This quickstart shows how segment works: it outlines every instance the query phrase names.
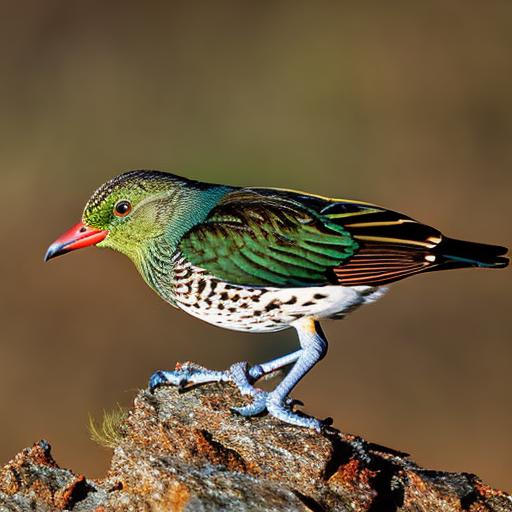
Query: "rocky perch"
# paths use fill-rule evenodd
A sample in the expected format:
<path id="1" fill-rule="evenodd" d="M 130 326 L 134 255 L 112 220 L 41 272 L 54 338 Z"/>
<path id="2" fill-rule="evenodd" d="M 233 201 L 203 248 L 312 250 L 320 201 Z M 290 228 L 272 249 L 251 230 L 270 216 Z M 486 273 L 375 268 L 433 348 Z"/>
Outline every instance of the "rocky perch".
<path id="1" fill-rule="evenodd" d="M 96 481 L 60 468 L 52 458 L 49 443 L 41 441 L 20 453 L 0 470 L 0 511 L 160 511 L 436 511 L 503 512 L 512 510 L 512 498 L 506 493 L 491 489 L 472 474 L 439 472 L 420 468 L 404 454 L 334 430 L 319 434 L 284 424 L 268 416 L 248 419 L 230 414 L 230 408 L 244 401 L 233 386 L 211 384 L 180 393 L 174 388 L 160 388 L 153 395 L 147 391 L 139 391 L 132 410 L 106 426 L 102 435 L 114 451 L 110 470 L 104 479 Z"/>

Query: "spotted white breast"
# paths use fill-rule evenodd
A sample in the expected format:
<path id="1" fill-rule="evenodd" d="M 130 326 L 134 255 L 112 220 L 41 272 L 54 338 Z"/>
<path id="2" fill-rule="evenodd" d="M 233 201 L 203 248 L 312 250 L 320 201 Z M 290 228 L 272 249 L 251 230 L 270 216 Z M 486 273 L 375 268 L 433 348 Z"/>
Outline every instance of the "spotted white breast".
<path id="1" fill-rule="evenodd" d="M 296 288 L 273 288 L 232 285 L 219 280 L 203 269 L 196 267 L 182 258 L 174 261 L 174 285 L 173 296 L 176 306 L 193 316 L 212 324 L 232 330 L 254 332 L 270 332 L 286 329 L 292 323 L 303 317 L 322 318 L 340 318 L 363 304 L 373 302 L 382 296 L 386 289 L 368 286 L 359 286 L 345 287 L 340 285 Z"/>

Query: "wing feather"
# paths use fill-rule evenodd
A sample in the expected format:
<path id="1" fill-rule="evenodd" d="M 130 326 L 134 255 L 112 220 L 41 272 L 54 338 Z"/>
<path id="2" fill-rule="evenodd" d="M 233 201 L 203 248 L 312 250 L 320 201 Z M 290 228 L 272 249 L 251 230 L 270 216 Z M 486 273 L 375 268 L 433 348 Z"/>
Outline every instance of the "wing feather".
<path id="1" fill-rule="evenodd" d="M 191 229 L 181 240 L 179 248 L 192 263 L 233 284 L 278 287 L 324 285 L 337 283 L 346 286 L 365 285 L 378 286 L 436 267 L 435 258 L 427 258 L 442 240 L 442 235 L 436 230 L 401 214 L 367 203 L 345 200 L 338 200 L 287 190 L 255 188 L 237 190 L 226 195 L 212 211 L 205 221 Z"/>
<path id="2" fill-rule="evenodd" d="M 218 277 L 234 284 L 257 286 L 308 286 L 335 283 L 332 268 L 353 255 L 359 246 L 352 236 L 339 225 L 331 222 L 300 202 L 276 195 L 263 195 L 253 190 L 243 189 L 227 195 L 212 211 L 206 220 L 193 228 L 181 240 L 179 247 L 187 259 Z"/>

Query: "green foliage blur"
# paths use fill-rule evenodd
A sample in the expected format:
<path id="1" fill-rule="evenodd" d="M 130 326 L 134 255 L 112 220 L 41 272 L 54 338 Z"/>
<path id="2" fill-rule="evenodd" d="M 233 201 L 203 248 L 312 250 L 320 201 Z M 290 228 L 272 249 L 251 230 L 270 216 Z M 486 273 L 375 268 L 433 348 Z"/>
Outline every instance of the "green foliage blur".
<path id="1" fill-rule="evenodd" d="M 510 203 L 512 180 L 512 1 L 351 2 L 201 2 L 33 0 L 1 1 L 0 6 L 0 150 L 2 242 L 0 312 L 0 463 L 43 436 L 52 442 L 58 463 L 95 477 L 104 474 L 110 454 L 89 439 L 88 414 L 101 418 L 102 411 L 129 404 L 137 388 L 144 387 L 153 370 L 173 367 L 176 361 L 189 359 L 219 369 L 239 360 L 261 361 L 295 348 L 294 334 L 248 335 L 216 329 L 169 307 L 147 288 L 127 259 L 112 252 L 89 249 L 43 264 L 42 257 L 49 242 L 79 219 L 84 203 L 95 188 L 120 171 L 137 168 L 163 169 L 210 182 L 285 187 L 379 203 L 436 226 L 451 236 L 512 246 Z M 512 491 L 511 333 L 511 271 L 473 271 L 427 274 L 396 284 L 382 301 L 359 311 L 346 321 L 325 323 L 331 352 L 295 391 L 311 414 L 335 417 L 335 426 L 410 453 L 416 461 L 434 469 L 475 472 L 492 484 Z"/>

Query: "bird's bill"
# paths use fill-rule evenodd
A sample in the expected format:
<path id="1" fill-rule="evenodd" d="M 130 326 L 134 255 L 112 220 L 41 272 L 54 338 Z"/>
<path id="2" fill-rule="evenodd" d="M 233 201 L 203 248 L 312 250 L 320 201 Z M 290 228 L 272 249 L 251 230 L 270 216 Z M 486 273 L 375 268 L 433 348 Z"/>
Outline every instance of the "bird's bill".
<path id="1" fill-rule="evenodd" d="M 108 233 L 108 230 L 101 230 L 87 226 L 82 222 L 80 222 L 64 233 L 50 245 L 45 255 L 44 260 L 45 261 L 74 250 L 94 245 L 105 239 Z"/>

